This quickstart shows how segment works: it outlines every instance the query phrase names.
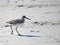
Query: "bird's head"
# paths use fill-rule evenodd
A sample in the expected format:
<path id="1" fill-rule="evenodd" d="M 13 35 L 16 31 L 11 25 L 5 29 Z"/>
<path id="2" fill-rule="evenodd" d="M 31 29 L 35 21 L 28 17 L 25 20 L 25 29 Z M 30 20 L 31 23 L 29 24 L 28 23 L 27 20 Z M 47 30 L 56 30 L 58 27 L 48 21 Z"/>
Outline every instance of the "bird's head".
<path id="1" fill-rule="evenodd" d="M 25 16 L 21 17 L 23 18 L 27 18 L 25 19 L 31 20 L 31 19 Z"/>

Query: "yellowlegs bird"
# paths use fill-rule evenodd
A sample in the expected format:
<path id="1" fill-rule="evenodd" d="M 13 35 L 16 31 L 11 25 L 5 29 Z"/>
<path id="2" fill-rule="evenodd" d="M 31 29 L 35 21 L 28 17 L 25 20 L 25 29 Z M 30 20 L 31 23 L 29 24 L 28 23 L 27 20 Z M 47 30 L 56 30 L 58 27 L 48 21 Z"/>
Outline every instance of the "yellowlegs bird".
<path id="1" fill-rule="evenodd" d="M 13 34 L 13 30 L 12 26 L 15 25 L 17 25 L 21 24 L 21 25 L 25 23 L 25 18 L 29 20 L 31 20 L 31 19 L 25 16 L 21 16 L 23 17 L 21 19 L 17 19 L 6 22 L 7 23 L 11 24 L 10 27 L 12 31 L 11 34 Z M 18 27 L 16 26 L 16 29 L 15 29 L 19 36 L 20 35 L 21 35 L 17 30 Z"/>

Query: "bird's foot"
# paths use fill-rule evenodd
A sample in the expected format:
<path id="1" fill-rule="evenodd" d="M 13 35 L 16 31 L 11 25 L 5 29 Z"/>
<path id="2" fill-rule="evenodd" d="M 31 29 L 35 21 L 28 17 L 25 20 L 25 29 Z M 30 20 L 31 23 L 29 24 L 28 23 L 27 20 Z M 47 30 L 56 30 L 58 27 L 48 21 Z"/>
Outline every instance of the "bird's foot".
<path id="1" fill-rule="evenodd" d="M 24 36 L 22 34 L 18 34 L 18 36 Z"/>
<path id="2" fill-rule="evenodd" d="M 10 33 L 13 34 L 13 32 Z"/>

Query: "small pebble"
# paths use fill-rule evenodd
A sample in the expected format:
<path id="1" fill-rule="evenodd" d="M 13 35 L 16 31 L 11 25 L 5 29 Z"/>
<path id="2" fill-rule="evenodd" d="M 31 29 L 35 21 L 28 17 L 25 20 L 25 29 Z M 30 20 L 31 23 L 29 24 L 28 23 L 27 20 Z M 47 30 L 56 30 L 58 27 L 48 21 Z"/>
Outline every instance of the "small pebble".
<path id="1" fill-rule="evenodd" d="M 31 32 L 36 32 L 32 30 Z"/>
<path id="2" fill-rule="evenodd" d="M 9 25 L 5 25 L 5 27 L 9 27 Z"/>
<path id="3" fill-rule="evenodd" d="M 39 32 L 38 30 L 37 32 Z"/>
<path id="4" fill-rule="evenodd" d="M 52 25 L 55 25 L 55 23 L 52 23 Z"/>

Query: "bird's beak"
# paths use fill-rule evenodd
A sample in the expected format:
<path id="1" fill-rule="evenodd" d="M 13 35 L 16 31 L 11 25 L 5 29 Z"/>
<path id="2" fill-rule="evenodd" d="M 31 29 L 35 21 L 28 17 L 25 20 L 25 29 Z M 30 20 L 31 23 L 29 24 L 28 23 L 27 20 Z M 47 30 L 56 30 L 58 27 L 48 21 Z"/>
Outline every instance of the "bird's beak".
<path id="1" fill-rule="evenodd" d="M 26 19 L 31 20 L 30 18 L 26 17 Z"/>

